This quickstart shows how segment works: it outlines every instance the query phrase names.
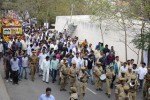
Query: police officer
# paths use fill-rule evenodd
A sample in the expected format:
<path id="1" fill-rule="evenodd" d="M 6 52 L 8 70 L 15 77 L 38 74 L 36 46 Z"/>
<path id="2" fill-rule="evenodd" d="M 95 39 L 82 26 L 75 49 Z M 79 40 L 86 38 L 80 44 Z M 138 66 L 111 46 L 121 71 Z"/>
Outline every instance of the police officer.
<path id="1" fill-rule="evenodd" d="M 72 66 L 69 70 L 69 75 L 70 85 L 70 89 L 72 87 L 76 87 L 77 89 L 77 81 L 78 71 L 76 69 L 76 63 L 74 62 L 72 62 Z"/>
<path id="2" fill-rule="evenodd" d="M 130 100 L 135 100 L 136 98 L 136 92 L 138 87 L 138 83 L 137 79 L 135 75 L 130 76 L 131 78 L 132 79 L 128 81 L 129 83 L 128 82 L 129 88 L 129 94 Z"/>
<path id="3" fill-rule="evenodd" d="M 61 67 L 60 71 L 62 75 L 61 76 L 60 87 L 60 91 L 66 91 L 65 87 L 67 82 L 68 75 L 69 69 L 68 65 L 68 61 L 65 61 L 63 66 Z"/>
<path id="4" fill-rule="evenodd" d="M 127 77 L 127 81 L 130 81 L 131 79 L 132 74 L 133 76 L 132 68 L 130 66 L 128 69 L 127 75 L 126 73 Z"/>
<path id="5" fill-rule="evenodd" d="M 114 69 L 113 71 L 113 66 L 110 66 L 110 69 L 107 69 L 106 72 L 106 85 L 107 89 L 106 96 L 107 94 L 109 99 L 111 95 L 111 90 L 110 86 L 113 78 L 114 75 L 115 77 Z"/>
<path id="6" fill-rule="evenodd" d="M 38 56 L 36 55 L 36 51 L 34 51 L 36 50 L 32 51 L 32 57 L 31 55 L 30 60 L 31 74 L 31 80 L 34 81 L 35 77 L 36 68 L 38 63 Z"/>
<path id="7" fill-rule="evenodd" d="M 86 71 L 86 68 L 85 67 L 81 67 L 81 73 L 79 77 L 80 79 L 80 100 L 84 100 L 82 99 L 84 98 L 87 85 L 88 75 Z"/>
<path id="8" fill-rule="evenodd" d="M 124 87 L 126 83 L 126 79 L 124 78 L 119 78 L 118 84 L 116 85 L 115 94 L 116 100 L 119 100 L 119 97 L 120 93 L 124 92 L 123 86 Z"/>
<path id="9" fill-rule="evenodd" d="M 145 77 L 145 83 L 143 93 L 143 97 L 144 97 L 148 100 L 150 100 L 150 95 L 148 91 L 149 91 L 150 85 L 150 68 L 148 68 L 148 72 Z"/>
<path id="10" fill-rule="evenodd" d="M 93 72 L 95 77 L 95 87 L 97 91 L 102 91 L 102 89 L 103 83 L 101 79 L 100 81 L 100 76 L 102 75 L 103 71 L 103 69 L 100 62 L 95 63 L 98 65 L 95 67 Z"/>
<path id="11" fill-rule="evenodd" d="M 66 63 L 67 59 L 65 56 L 60 62 L 59 71 L 60 69 L 59 74 L 58 84 L 60 85 L 62 73 L 61 72 L 61 67 L 64 66 L 65 66 L 65 61 Z"/>
<path id="12" fill-rule="evenodd" d="M 76 87 L 71 87 L 70 89 L 71 91 L 69 100 L 78 100 L 78 96 Z"/>
<path id="13" fill-rule="evenodd" d="M 127 85 L 123 87 L 124 92 L 123 90 L 119 95 L 119 100 L 130 100 L 129 97 L 129 86 Z"/>

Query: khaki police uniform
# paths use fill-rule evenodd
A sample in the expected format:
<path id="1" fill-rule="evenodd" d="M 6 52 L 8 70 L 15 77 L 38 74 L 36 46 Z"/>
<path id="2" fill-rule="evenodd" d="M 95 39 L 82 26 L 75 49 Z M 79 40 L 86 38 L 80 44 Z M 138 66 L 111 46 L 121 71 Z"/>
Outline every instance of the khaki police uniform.
<path id="1" fill-rule="evenodd" d="M 102 79 L 101 81 L 100 78 L 101 74 L 102 76 L 102 71 L 103 71 L 102 67 L 100 67 L 96 66 L 94 69 L 94 73 L 93 71 L 95 78 L 95 86 L 96 90 L 100 90 L 99 89 L 101 90 L 103 85 Z M 101 64 L 99 62 L 96 64 Z"/>
<path id="2" fill-rule="evenodd" d="M 84 72 L 81 72 L 80 79 L 80 100 L 85 100 L 82 98 L 84 98 L 87 85 L 88 75 L 86 72 L 82 73 Z M 81 70 L 84 70 L 85 72 L 86 68 L 85 67 L 81 67 Z"/>
<path id="3" fill-rule="evenodd" d="M 111 94 L 111 90 L 110 86 L 112 82 L 112 79 L 115 74 L 113 70 L 109 69 L 108 69 L 106 73 L 106 84 L 107 90 L 106 92 L 108 95 L 109 98 Z"/>
<path id="4" fill-rule="evenodd" d="M 78 96 L 76 87 L 72 87 L 70 88 L 71 92 L 69 100 L 78 100 Z"/>
<path id="5" fill-rule="evenodd" d="M 77 89 L 77 72 L 76 67 L 74 68 L 75 67 L 71 67 L 69 71 L 69 77 L 70 83 L 70 87 L 76 87 Z M 74 64 L 74 63 L 73 62 L 73 64 Z"/>
<path id="6" fill-rule="evenodd" d="M 60 86 L 60 90 L 65 90 L 65 89 L 67 82 L 68 75 L 69 69 L 67 65 L 63 65 L 61 68 L 61 70 L 60 70 L 62 75 L 61 75 L 60 79 L 61 77 Z M 65 63 L 66 64 L 68 64 L 67 60 Z"/>
<path id="7" fill-rule="evenodd" d="M 128 84 L 129 84 L 129 94 L 130 100 L 135 100 L 136 98 L 136 93 L 138 86 L 138 82 L 135 75 L 133 75 L 132 74 L 131 79 Z M 134 85 L 132 87 L 132 82 L 134 82 Z"/>
<path id="8" fill-rule="evenodd" d="M 35 78 L 35 74 L 38 61 L 38 56 L 34 55 L 33 54 L 30 58 L 30 62 L 31 72 L 31 79 L 33 82 Z M 34 50 L 33 52 L 35 52 Z"/>
<path id="9" fill-rule="evenodd" d="M 124 91 L 119 94 L 119 100 L 130 100 L 129 97 L 129 92 L 128 94 L 129 86 L 124 86 L 123 89 Z M 128 92 L 125 92 L 126 91 Z"/>
<path id="10" fill-rule="evenodd" d="M 58 84 L 60 85 L 62 73 L 61 72 L 61 67 L 64 66 L 67 59 L 68 58 L 64 57 L 63 60 L 60 61 L 60 63 L 59 70 L 60 68 L 59 75 Z"/>
<path id="11" fill-rule="evenodd" d="M 116 87 L 115 92 L 116 100 L 119 100 L 119 97 L 120 93 L 124 92 L 124 91 L 123 87 L 125 86 L 119 83 L 120 84 L 115 85 L 117 86 Z M 127 79 L 123 78 L 119 78 L 119 82 L 121 81 L 125 81 Z"/>
<path id="12" fill-rule="evenodd" d="M 148 72 L 145 77 L 145 83 L 143 91 L 143 97 L 145 97 L 149 100 L 150 100 L 150 93 L 149 95 L 148 90 L 150 87 L 150 68 L 148 68 Z"/>

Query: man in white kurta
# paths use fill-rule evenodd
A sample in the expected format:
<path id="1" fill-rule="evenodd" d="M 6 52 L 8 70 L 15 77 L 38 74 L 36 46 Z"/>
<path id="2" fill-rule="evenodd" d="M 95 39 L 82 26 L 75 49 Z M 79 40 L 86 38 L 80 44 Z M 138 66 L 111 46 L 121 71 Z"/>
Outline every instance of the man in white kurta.
<path id="1" fill-rule="evenodd" d="M 42 78 L 43 82 L 44 82 L 48 83 L 49 81 L 49 75 L 50 63 L 49 56 L 46 56 L 46 57 L 43 61 L 41 66 L 43 66 L 43 80 Z"/>
<path id="2" fill-rule="evenodd" d="M 47 55 L 47 52 L 46 54 L 44 49 L 42 52 L 43 53 L 40 53 L 38 57 L 39 57 L 39 68 L 40 66 L 39 70 L 39 74 L 41 77 L 42 74 L 43 66 L 41 66 L 42 62 L 43 62 Z"/>

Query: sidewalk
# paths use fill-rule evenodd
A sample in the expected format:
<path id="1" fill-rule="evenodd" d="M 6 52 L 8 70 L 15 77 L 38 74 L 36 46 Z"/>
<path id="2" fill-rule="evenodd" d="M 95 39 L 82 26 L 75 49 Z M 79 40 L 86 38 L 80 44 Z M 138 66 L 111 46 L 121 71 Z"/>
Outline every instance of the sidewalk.
<path id="1" fill-rule="evenodd" d="M 10 100 L 10 99 L 7 92 L 4 82 L 0 73 L 0 100 Z"/>

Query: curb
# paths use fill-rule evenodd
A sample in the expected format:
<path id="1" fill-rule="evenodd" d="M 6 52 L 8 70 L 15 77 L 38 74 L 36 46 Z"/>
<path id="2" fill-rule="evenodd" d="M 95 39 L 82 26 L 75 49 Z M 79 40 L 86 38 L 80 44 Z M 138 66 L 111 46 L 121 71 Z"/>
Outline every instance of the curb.
<path id="1" fill-rule="evenodd" d="M 0 100 L 10 100 L 10 98 L 6 89 L 6 87 L 2 78 L 1 73 L 0 75 Z"/>

